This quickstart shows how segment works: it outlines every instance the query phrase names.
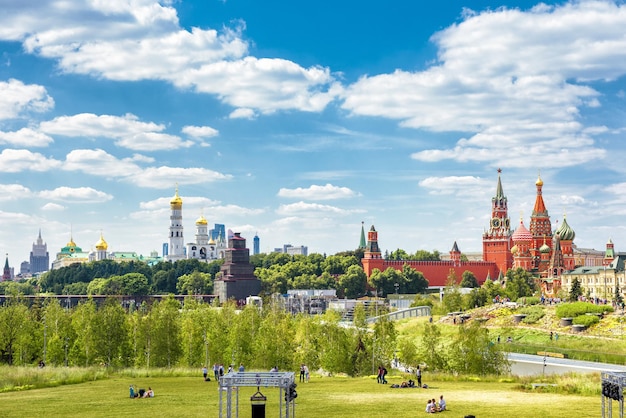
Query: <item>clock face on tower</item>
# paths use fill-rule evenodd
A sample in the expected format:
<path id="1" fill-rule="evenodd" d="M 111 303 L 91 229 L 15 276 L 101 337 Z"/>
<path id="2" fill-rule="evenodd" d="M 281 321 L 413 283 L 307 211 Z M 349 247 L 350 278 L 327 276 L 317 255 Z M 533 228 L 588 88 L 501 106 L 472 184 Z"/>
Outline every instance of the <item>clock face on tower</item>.
<path id="1" fill-rule="evenodd" d="M 491 226 L 494 228 L 499 228 L 501 224 L 501 222 L 499 218 L 492 218 L 491 222 Z"/>

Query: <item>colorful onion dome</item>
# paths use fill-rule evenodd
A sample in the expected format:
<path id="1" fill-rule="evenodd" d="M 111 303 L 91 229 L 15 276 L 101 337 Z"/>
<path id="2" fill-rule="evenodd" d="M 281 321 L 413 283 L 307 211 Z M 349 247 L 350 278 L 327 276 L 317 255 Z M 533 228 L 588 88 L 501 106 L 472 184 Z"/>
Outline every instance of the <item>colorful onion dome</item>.
<path id="1" fill-rule="evenodd" d="M 525 227 L 522 220 L 520 220 L 520 224 L 513 234 L 512 238 L 514 242 L 523 241 L 530 241 L 532 240 L 532 236 L 528 229 Z"/>
<path id="2" fill-rule="evenodd" d="M 556 234 L 558 234 L 561 240 L 569 241 L 573 241 L 575 237 L 575 233 L 573 229 L 569 226 L 566 220 L 566 218 L 564 215 L 563 221 L 559 228 L 557 229 Z"/>
<path id="3" fill-rule="evenodd" d="M 539 249 L 540 252 L 543 253 L 548 253 L 552 250 L 551 249 L 544 240 L 544 243 Z"/>

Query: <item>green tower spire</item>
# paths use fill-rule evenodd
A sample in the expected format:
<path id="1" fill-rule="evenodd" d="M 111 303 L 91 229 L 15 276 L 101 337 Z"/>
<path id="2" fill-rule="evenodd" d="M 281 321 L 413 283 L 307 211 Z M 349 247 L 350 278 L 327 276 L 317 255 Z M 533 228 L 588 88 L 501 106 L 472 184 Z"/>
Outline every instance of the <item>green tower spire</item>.
<path id="1" fill-rule="evenodd" d="M 362 221 L 361 235 L 360 238 L 359 249 L 365 249 L 366 247 L 366 241 L 364 227 L 364 222 Z"/>

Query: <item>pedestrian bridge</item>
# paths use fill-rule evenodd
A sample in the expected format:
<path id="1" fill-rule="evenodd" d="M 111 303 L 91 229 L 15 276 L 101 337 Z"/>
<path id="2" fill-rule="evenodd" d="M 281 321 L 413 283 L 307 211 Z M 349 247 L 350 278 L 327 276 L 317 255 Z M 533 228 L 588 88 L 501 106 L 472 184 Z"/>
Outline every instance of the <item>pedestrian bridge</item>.
<path id="1" fill-rule="evenodd" d="M 375 323 L 379 318 L 386 317 L 389 321 L 394 321 L 406 318 L 425 316 L 431 316 L 431 307 L 427 306 L 419 306 L 421 307 L 416 307 L 399 310 L 383 315 L 376 316 L 367 318 L 367 323 Z"/>

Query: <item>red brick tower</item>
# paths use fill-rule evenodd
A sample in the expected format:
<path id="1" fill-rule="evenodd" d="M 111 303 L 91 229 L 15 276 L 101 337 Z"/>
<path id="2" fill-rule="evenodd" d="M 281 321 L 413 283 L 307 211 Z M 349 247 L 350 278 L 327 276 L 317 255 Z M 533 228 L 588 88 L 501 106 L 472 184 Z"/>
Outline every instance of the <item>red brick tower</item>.
<path id="1" fill-rule="evenodd" d="M 367 234 L 367 243 L 362 261 L 363 269 L 368 278 L 374 269 L 384 270 L 384 260 L 382 257 L 380 249 L 378 245 L 377 232 L 373 224 Z"/>
<path id="2" fill-rule="evenodd" d="M 508 216 L 508 203 L 507 198 L 503 192 L 500 175 L 502 169 L 498 169 L 498 177 L 496 194 L 492 199 L 492 208 L 489 229 L 483 235 L 483 260 L 495 263 L 498 267 L 501 274 L 505 274 L 513 265 L 513 257 L 511 253 L 512 241 L 511 237 L 510 220 Z"/>
<path id="3" fill-rule="evenodd" d="M 543 245 L 547 245 L 551 250 L 546 260 L 552 259 L 552 242 L 553 238 L 550 218 L 542 197 L 542 186 L 544 184 L 540 176 L 535 183 L 537 192 L 535 204 L 531 216 L 529 229 L 532 236 L 532 241 L 530 247 L 530 252 L 532 259 L 532 268 L 538 270 L 538 272 L 545 276 L 543 273 L 547 271 L 549 262 L 542 262 L 540 249 Z"/>

